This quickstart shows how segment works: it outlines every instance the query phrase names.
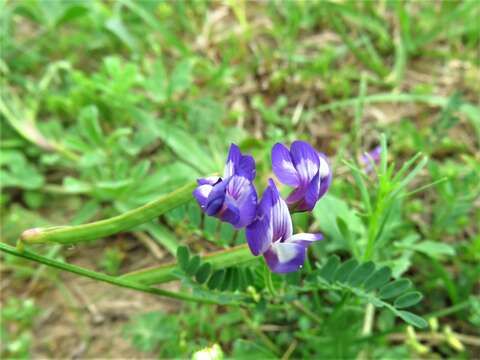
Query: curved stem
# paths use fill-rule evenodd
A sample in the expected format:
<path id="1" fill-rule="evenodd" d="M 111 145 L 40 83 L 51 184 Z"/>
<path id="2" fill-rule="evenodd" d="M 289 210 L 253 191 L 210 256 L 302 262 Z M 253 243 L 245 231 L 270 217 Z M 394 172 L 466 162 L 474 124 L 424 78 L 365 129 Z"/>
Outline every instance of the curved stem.
<path id="1" fill-rule="evenodd" d="M 127 230 L 153 219 L 158 216 L 191 200 L 193 191 L 198 184 L 195 182 L 191 182 L 176 190 L 140 207 L 111 218 L 76 226 L 61 226 L 45 228 L 35 228 L 24 231 L 21 236 L 21 241 L 28 243 L 45 243 L 52 242 L 64 244 L 71 244 L 88 241 L 104 237 Z"/>
<path id="2" fill-rule="evenodd" d="M 74 265 L 62 262 L 52 259 L 27 251 L 28 250 L 19 251 L 15 248 L 4 243 L 0 243 L 0 251 L 20 257 L 49 266 L 55 268 L 73 273 L 96 280 L 122 287 L 144 292 L 185 301 L 201 302 L 203 303 L 218 304 L 216 302 L 206 298 L 194 296 L 190 294 L 173 292 L 140 284 L 120 278 L 93 271 Z"/>

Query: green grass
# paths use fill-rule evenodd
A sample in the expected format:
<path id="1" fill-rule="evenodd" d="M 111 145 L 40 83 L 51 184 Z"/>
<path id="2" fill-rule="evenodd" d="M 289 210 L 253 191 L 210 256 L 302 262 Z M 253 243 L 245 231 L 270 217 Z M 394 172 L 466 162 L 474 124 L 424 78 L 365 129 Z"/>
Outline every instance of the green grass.
<path id="1" fill-rule="evenodd" d="M 226 1 L 19 1 L 8 0 L 0 4 L 0 122 L 1 290 L 0 351 L 4 358 L 70 357 L 76 350 L 66 343 L 55 349 L 55 340 L 66 326 L 48 315 L 53 305 L 67 322 L 82 357 L 191 357 L 195 352 L 218 343 L 226 358 L 390 358 L 445 357 L 473 359 L 479 351 L 480 303 L 477 296 L 479 271 L 480 111 L 478 100 L 480 73 L 478 18 L 480 7 L 477 1 L 270 1 L 266 2 Z M 328 196 L 320 201 L 312 215 L 295 214 L 294 225 L 298 231 L 323 232 L 326 239 L 311 248 L 303 271 L 283 277 L 266 274 L 262 263 L 248 256 L 244 234 L 203 215 L 189 196 L 196 178 L 222 171 L 228 146 L 233 142 L 257 158 L 257 187 L 260 193 L 271 173 L 270 150 L 275 142 L 289 143 L 296 139 L 304 139 L 329 156 L 334 166 L 334 180 Z M 408 329 L 406 324 L 421 321 L 410 315 L 398 316 L 360 288 L 318 280 L 318 274 L 333 254 L 342 259 L 373 260 L 378 267 L 388 266 L 394 278 L 407 277 L 424 299 L 411 310 L 429 320 L 428 329 Z M 64 275 L 64 271 L 146 293 L 134 301 L 130 289 L 115 293 L 119 301 L 132 302 L 119 321 L 105 320 L 100 336 L 88 316 L 113 287 L 98 284 L 77 295 L 82 278 Z M 172 259 L 180 245 L 188 246 L 192 254 L 201 255 L 204 274 L 188 275 Z M 384 154 L 376 173 L 365 174 L 358 157 L 380 143 Z M 40 244 L 13 247 L 25 229 L 53 227 Z M 109 339 L 127 339 L 128 355 L 115 345 L 103 352 Z M 180 288 L 159 289 L 153 284 L 179 278 Z M 219 271 L 215 290 L 208 289 L 208 273 Z M 189 300 L 170 307 L 164 296 Z M 421 298 L 414 291 L 398 305 Z M 161 304 L 153 314 L 148 306 L 153 300 Z M 149 202 L 155 208 L 147 214 L 141 208 Z M 51 246 L 50 241 L 68 244 Z"/>

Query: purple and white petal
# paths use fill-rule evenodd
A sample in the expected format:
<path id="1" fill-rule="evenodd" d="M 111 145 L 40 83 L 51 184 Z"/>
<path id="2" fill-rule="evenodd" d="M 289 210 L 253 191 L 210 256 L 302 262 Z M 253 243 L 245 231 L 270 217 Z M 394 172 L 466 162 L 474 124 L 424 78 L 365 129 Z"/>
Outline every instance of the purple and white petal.
<path id="1" fill-rule="evenodd" d="M 255 221 L 246 228 L 246 234 L 247 242 L 252 253 L 252 254 L 256 256 L 262 254 L 270 248 L 272 241 L 272 228 L 270 222 L 269 216 L 266 214 L 260 214 Z"/>
<path id="2" fill-rule="evenodd" d="M 305 195 L 303 203 L 304 206 L 299 206 L 298 210 L 303 211 L 312 211 L 315 206 L 317 201 L 318 201 L 320 188 L 320 172 L 318 172 L 309 184 L 305 193 Z"/>
<path id="3" fill-rule="evenodd" d="M 204 209 L 206 214 L 210 216 L 216 215 L 222 208 L 225 200 L 226 186 L 228 185 L 228 181 L 221 181 L 213 187 L 208 196 Z"/>
<path id="4" fill-rule="evenodd" d="M 235 169 L 238 165 L 240 161 L 241 155 L 241 153 L 239 147 L 235 144 L 231 144 L 227 158 L 226 165 L 224 171 L 224 178 L 232 177 L 235 173 Z"/>
<path id="5" fill-rule="evenodd" d="M 249 225 L 254 219 L 256 214 L 257 198 L 257 194 L 255 188 L 251 182 L 244 177 L 235 175 L 236 176 L 231 177 L 226 190 L 227 197 L 232 201 L 239 210 L 240 214 L 240 218 L 235 227 L 240 228 Z"/>
<path id="6" fill-rule="evenodd" d="M 301 245 L 305 247 L 306 248 L 316 241 L 323 240 L 323 235 L 320 233 L 312 234 L 314 233 L 299 233 L 294 235 L 293 235 L 290 239 L 286 240 L 286 243 L 293 243 Z"/>
<path id="7" fill-rule="evenodd" d="M 281 197 L 275 184 L 272 179 L 269 179 L 269 185 L 267 189 L 270 189 L 271 195 L 271 207 L 270 211 L 271 219 L 270 219 L 273 230 L 273 242 L 282 241 L 291 237 L 293 230 L 291 216 L 287 205 Z"/>
<path id="8" fill-rule="evenodd" d="M 328 159 L 325 154 L 321 153 L 319 153 L 320 159 L 320 167 L 319 174 L 320 172 L 321 182 L 318 196 L 318 200 L 319 199 L 325 195 L 325 194 L 328 190 L 331 184 L 333 176 L 333 173 L 330 165 Z"/>
<path id="9" fill-rule="evenodd" d="M 196 188 L 193 193 L 193 195 L 196 199 L 201 208 L 204 209 L 205 206 L 207 202 L 208 197 L 213 188 L 212 185 L 206 184 L 205 185 L 201 185 Z"/>
<path id="10" fill-rule="evenodd" d="M 299 174 L 301 183 L 305 184 L 310 182 L 317 173 L 319 169 L 320 163 L 319 157 L 317 151 L 309 144 L 305 142 L 301 141 L 296 141 L 291 144 L 290 152 L 293 162 L 298 173 Z"/>
<path id="11" fill-rule="evenodd" d="M 285 273 L 297 271 L 303 266 L 306 255 L 306 249 L 303 245 L 295 243 L 273 243 L 271 247 L 264 253 L 265 260 L 271 271 L 277 273 Z"/>
<path id="12" fill-rule="evenodd" d="M 300 201 L 304 198 L 307 187 L 305 186 L 300 186 L 302 187 L 298 187 L 292 191 L 289 195 L 286 200 L 287 204 L 294 204 Z"/>
<path id="13" fill-rule="evenodd" d="M 331 175 L 331 167 L 330 167 L 328 159 L 326 155 L 322 153 L 318 153 L 320 163 L 319 167 L 320 179 L 324 179 Z"/>
<path id="14" fill-rule="evenodd" d="M 253 181 L 255 177 L 256 173 L 255 162 L 254 158 L 250 155 L 242 155 L 238 164 L 234 170 L 235 175 L 237 175 L 242 176 L 246 178 L 250 181 Z"/>
<path id="15" fill-rule="evenodd" d="M 291 186 L 296 186 L 300 185 L 299 175 L 296 170 L 294 165 L 289 151 L 283 144 L 278 143 L 273 146 L 272 151 L 272 168 L 274 173 L 281 183 Z"/>
<path id="16" fill-rule="evenodd" d="M 221 180 L 221 178 L 217 176 L 212 176 L 210 177 L 197 179 L 197 183 L 200 185 L 214 185 Z"/>
<path id="17" fill-rule="evenodd" d="M 224 178 L 227 178 L 236 175 L 242 176 L 246 178 L 250 181 L 254 179 L 256 174 L 255 165 L 255 161 L 253 157 L 249 155 L 242 155 L 239 147 L 235 144 L 231 144 L 225 167 L 224 174 Z"/>
<path id="18" fill-rule="evenodd" d="M 230 198 L 226 196 L 223 205 L 221 209 L 215 216 L 219 217 L 222 221 L 227 222 L 236 227 L 239 227 L 236 225 L 238 225 L 240 218 L 240 211 L 236 205 Z"/>

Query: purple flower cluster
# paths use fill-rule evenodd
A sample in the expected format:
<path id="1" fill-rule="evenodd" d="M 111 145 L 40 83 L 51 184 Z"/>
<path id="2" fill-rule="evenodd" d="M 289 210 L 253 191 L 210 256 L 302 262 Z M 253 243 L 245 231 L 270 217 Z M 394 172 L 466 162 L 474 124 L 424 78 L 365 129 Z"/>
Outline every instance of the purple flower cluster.
<path id="1" fill-rule="evenodd" d="M 267 264 L 273 273 L 286 273 L 296 271 L 303 266 L 308 246 L 312 243 L 323 238 L 321 234 L 300 233 L 294 235 L 290 211 L 311 211 L 319 199 L 327 192 L 332 180 L 332 172 L 326 155 L 317 152 L 308 142 L 294 141 L 289 151 L 283 144 L 275 144 L 272 150 L 272 163 L 273 171 L 281 183 L 295 187 L 285 201 L 281 196 L 274 182 L 270 179 L 260 201 L 257 201 L 257 193 L 253 184 L 255 176 L 255 160 L 249 155 L 242 155 L 237 145 L 231 144 L 223 177 L 211 177 L 197 180 L 199 185 L 193 194 L 202 209 L 207 215 L 216 217 L 231 224 L 238 229 L 245 227 L 247 242 L 253 255 L 263 255 Z"/>

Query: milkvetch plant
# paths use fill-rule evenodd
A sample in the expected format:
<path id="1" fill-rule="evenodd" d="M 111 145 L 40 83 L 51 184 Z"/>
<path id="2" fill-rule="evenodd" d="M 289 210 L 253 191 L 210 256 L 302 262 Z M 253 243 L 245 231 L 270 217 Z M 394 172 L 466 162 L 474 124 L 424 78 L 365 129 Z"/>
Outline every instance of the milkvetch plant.
<path id="1" fill-rule="evenodd" d="M 274 144 L 272 151 L 272 170 L 280 182 L 294 188 L 285 200 L 271 177 L 259 201 L 255 185 L 256 165 L 253 157 L 242 153 L 237 145 L 232 144 L 228 153 L 223 176 L 209 176 L 187 184 L 142 206 L 107 219 L 81 225 L 35 228 L 24 231 L 16 249 L 4 243 L 0 244 L 1 251 L 65 271 L 121 287 L 190 302 L 225 305 L 247 309 L 254 309 L 261 306 L 273 312 L 281 301 L 287 304 L 296 299 L 291 305 L 314 322 L 320 321 L 315 312 L 320 311 L 323 294 L 331 301 L 332 294 L 337 294 L 336 313 L 345 307 L 365 304 L 366 326 L 372 322 L 375 308 L 386 309 L 409 324 L 419 327 L 427 326 L 424 319 L 404 309 L 419 304 L 423 296 L 412 288 L 412 282 L 405 278 L 397 278 L 388 264 L 391 259 L 384 251 L 386 227 L 394 204 L 406 196 L 405 188 L 426 163 L 418 154 L 394 173 L 392 164 L 388 165 L 386 137 L 382 137 L 375 177 L 368 176 L 367 171 L 346 160 L 360 193 L 366 216 L 365 221 L 368 231 L 360 238 L 350 231 L 348 222 L 338 216 L 334 225 L 338 226 L 343 237 L 350 240 L 352 258 L 342 261 L 337 256 L 322 257 L 307 251 L 312 244 L 332 242 L 329 228 L 319 229 L 323 232 L 294 232 L 293 212 L 306 216 L 313 210 L 314 217 L 319 216 L 315 204 L 322 204 L 332 184 L 333 172 L 329 159 L 305 141 L 294 141 L 289 149 L 281 144 Z M 186 245 L 177 244 L 176 260 L 156 267 L 138 270 L 114 276 L 101 273 L 39 255 L 31 250 L 33 244 L 79 244 L 133 229 L 173 209 L 181 208 L 193 199 L 203 215 L 232 226 L 237 231 L 245 231 L 246 242 L 206 254 L 195 254 Z M 154 286 L 174 280 L 181 280 L 183 290 L 174 292 L 161 289 Z M 312 299 L 308 302 L 299 303 L 299 299 Z M 335 214 L 336 209 L 326 209 Z"/>

